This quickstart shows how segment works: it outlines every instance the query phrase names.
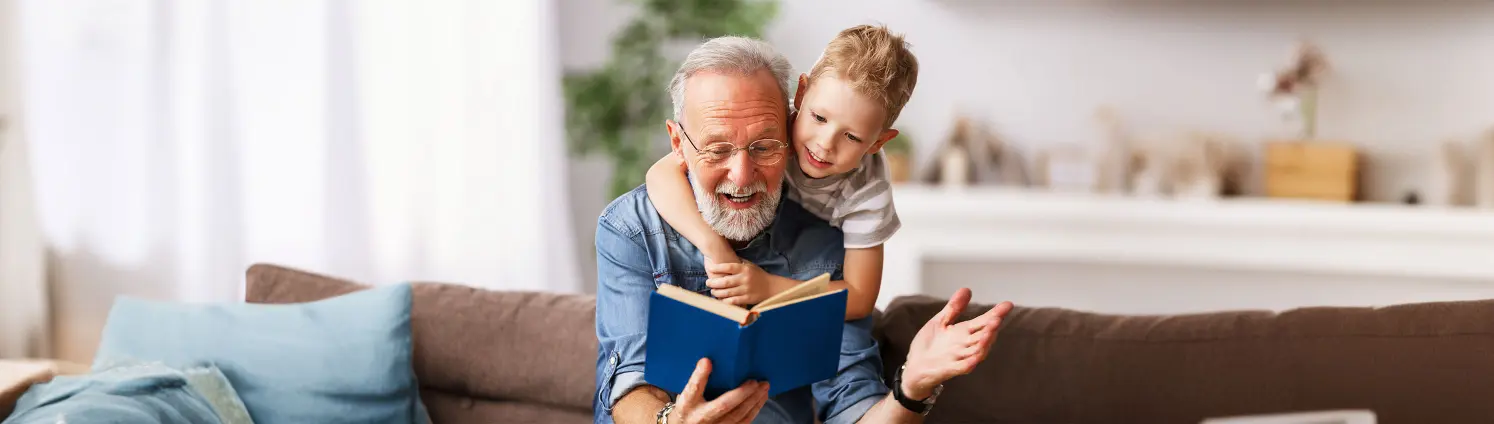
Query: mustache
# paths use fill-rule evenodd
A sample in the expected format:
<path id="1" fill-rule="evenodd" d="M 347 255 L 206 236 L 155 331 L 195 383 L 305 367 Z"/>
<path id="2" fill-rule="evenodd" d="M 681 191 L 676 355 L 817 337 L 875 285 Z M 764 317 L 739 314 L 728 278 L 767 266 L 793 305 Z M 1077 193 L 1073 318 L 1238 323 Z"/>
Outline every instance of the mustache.
<path id="1" fill-rule="evenodd" d="M 728 180 L 724 180 L 717 184 L 715 192 L 719 194 L 725 194 L 739 197 L 758 193 L 767 192 L 766 184 L 762 181 L 758 181 L 745 187 L 741 187 Z"/>

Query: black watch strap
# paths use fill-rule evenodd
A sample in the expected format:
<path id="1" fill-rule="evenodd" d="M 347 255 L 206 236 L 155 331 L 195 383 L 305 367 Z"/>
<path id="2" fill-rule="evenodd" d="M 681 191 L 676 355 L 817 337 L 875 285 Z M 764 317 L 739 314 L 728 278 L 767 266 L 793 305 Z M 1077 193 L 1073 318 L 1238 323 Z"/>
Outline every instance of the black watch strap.
<path id="1" fill-rule="evenodd" d="M 925 416 L 932 410 L 933 404 L 930 399 L 924 399 L 918 400 L 910 399 L 902 390 L 902 376 L 905 365 L 899 367 L 895 375 L 893 388 L 892 389 L 894 397 L 902 406 L 912 412 Z M 930 395 L 931 398 L 936 395 Z"/>

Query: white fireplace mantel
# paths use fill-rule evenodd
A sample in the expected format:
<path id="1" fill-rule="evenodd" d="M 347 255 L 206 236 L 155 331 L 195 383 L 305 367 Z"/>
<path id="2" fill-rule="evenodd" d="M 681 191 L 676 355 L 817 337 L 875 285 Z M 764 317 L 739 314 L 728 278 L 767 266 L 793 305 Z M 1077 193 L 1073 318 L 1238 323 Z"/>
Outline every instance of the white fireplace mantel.
<path id="1" fill-rule="evenodd" d="M 1148 199 L 1124 196 L 1050 192 L 988 187 L 946 188 L 900 184 L 894 188 L 895 205 L 904 226 L 886 245 L 883 286 L 877 306 L 884 307 L 897 296 L 924 292 L 923 269 L 927 261 L 1026 262 L 1073 264 L 1130 265 L 1357 276 L 1494 282 L 1494 211 L 1392 205 L 1344 204 L 1256 199 L 1192 200 Z"/>

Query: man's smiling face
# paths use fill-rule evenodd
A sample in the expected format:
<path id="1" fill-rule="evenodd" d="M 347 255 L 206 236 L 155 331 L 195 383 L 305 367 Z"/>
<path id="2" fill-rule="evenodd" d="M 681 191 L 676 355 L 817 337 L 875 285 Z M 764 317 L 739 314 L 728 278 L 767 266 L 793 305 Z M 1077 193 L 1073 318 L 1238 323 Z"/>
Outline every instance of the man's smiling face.
<path id="1" fill-rule="evenodd" d="M 746 241 L 763 231 L 773 220 L 778 205 L 786 160 L 764 165 L 755 162 L 746 151 L 737 151 L 718 164 L 707 163 L 697 149 L 710 150 L 712 145 L 725 143 L 740 149 L 764 138 L 787 142 L 787 109 L 784 94 L 770 71 L 763 70 L 749 75 L 703 71 L 690 76 L 685 82 L 681 122 L 668 122 L 674 152 L 683 158 L 690 170 L 692 187 L 704 218 L 720 234 L 730 240 Z"/>

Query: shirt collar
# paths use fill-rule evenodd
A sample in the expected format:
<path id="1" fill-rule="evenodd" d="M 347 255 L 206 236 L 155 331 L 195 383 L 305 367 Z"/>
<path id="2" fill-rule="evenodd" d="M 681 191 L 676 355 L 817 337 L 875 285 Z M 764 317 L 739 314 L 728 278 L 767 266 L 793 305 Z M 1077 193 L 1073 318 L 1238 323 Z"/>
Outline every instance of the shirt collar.
<path id="1" fill-rule="evenodd" d="M 787 194 L 787 184 L 782 184 L 780 188 L 779 203 L 773 219 L 769 226 L 763 232 L 763 236 L 767 237 L 766 243 L 777 251 L 782 252 L 788 251 L 788 245 L 794 238 L 792 234 L 798 230 L 800 216 L 796 214 L 797 205 L 792 206 L 788 205 L 792 201 Z"/>

